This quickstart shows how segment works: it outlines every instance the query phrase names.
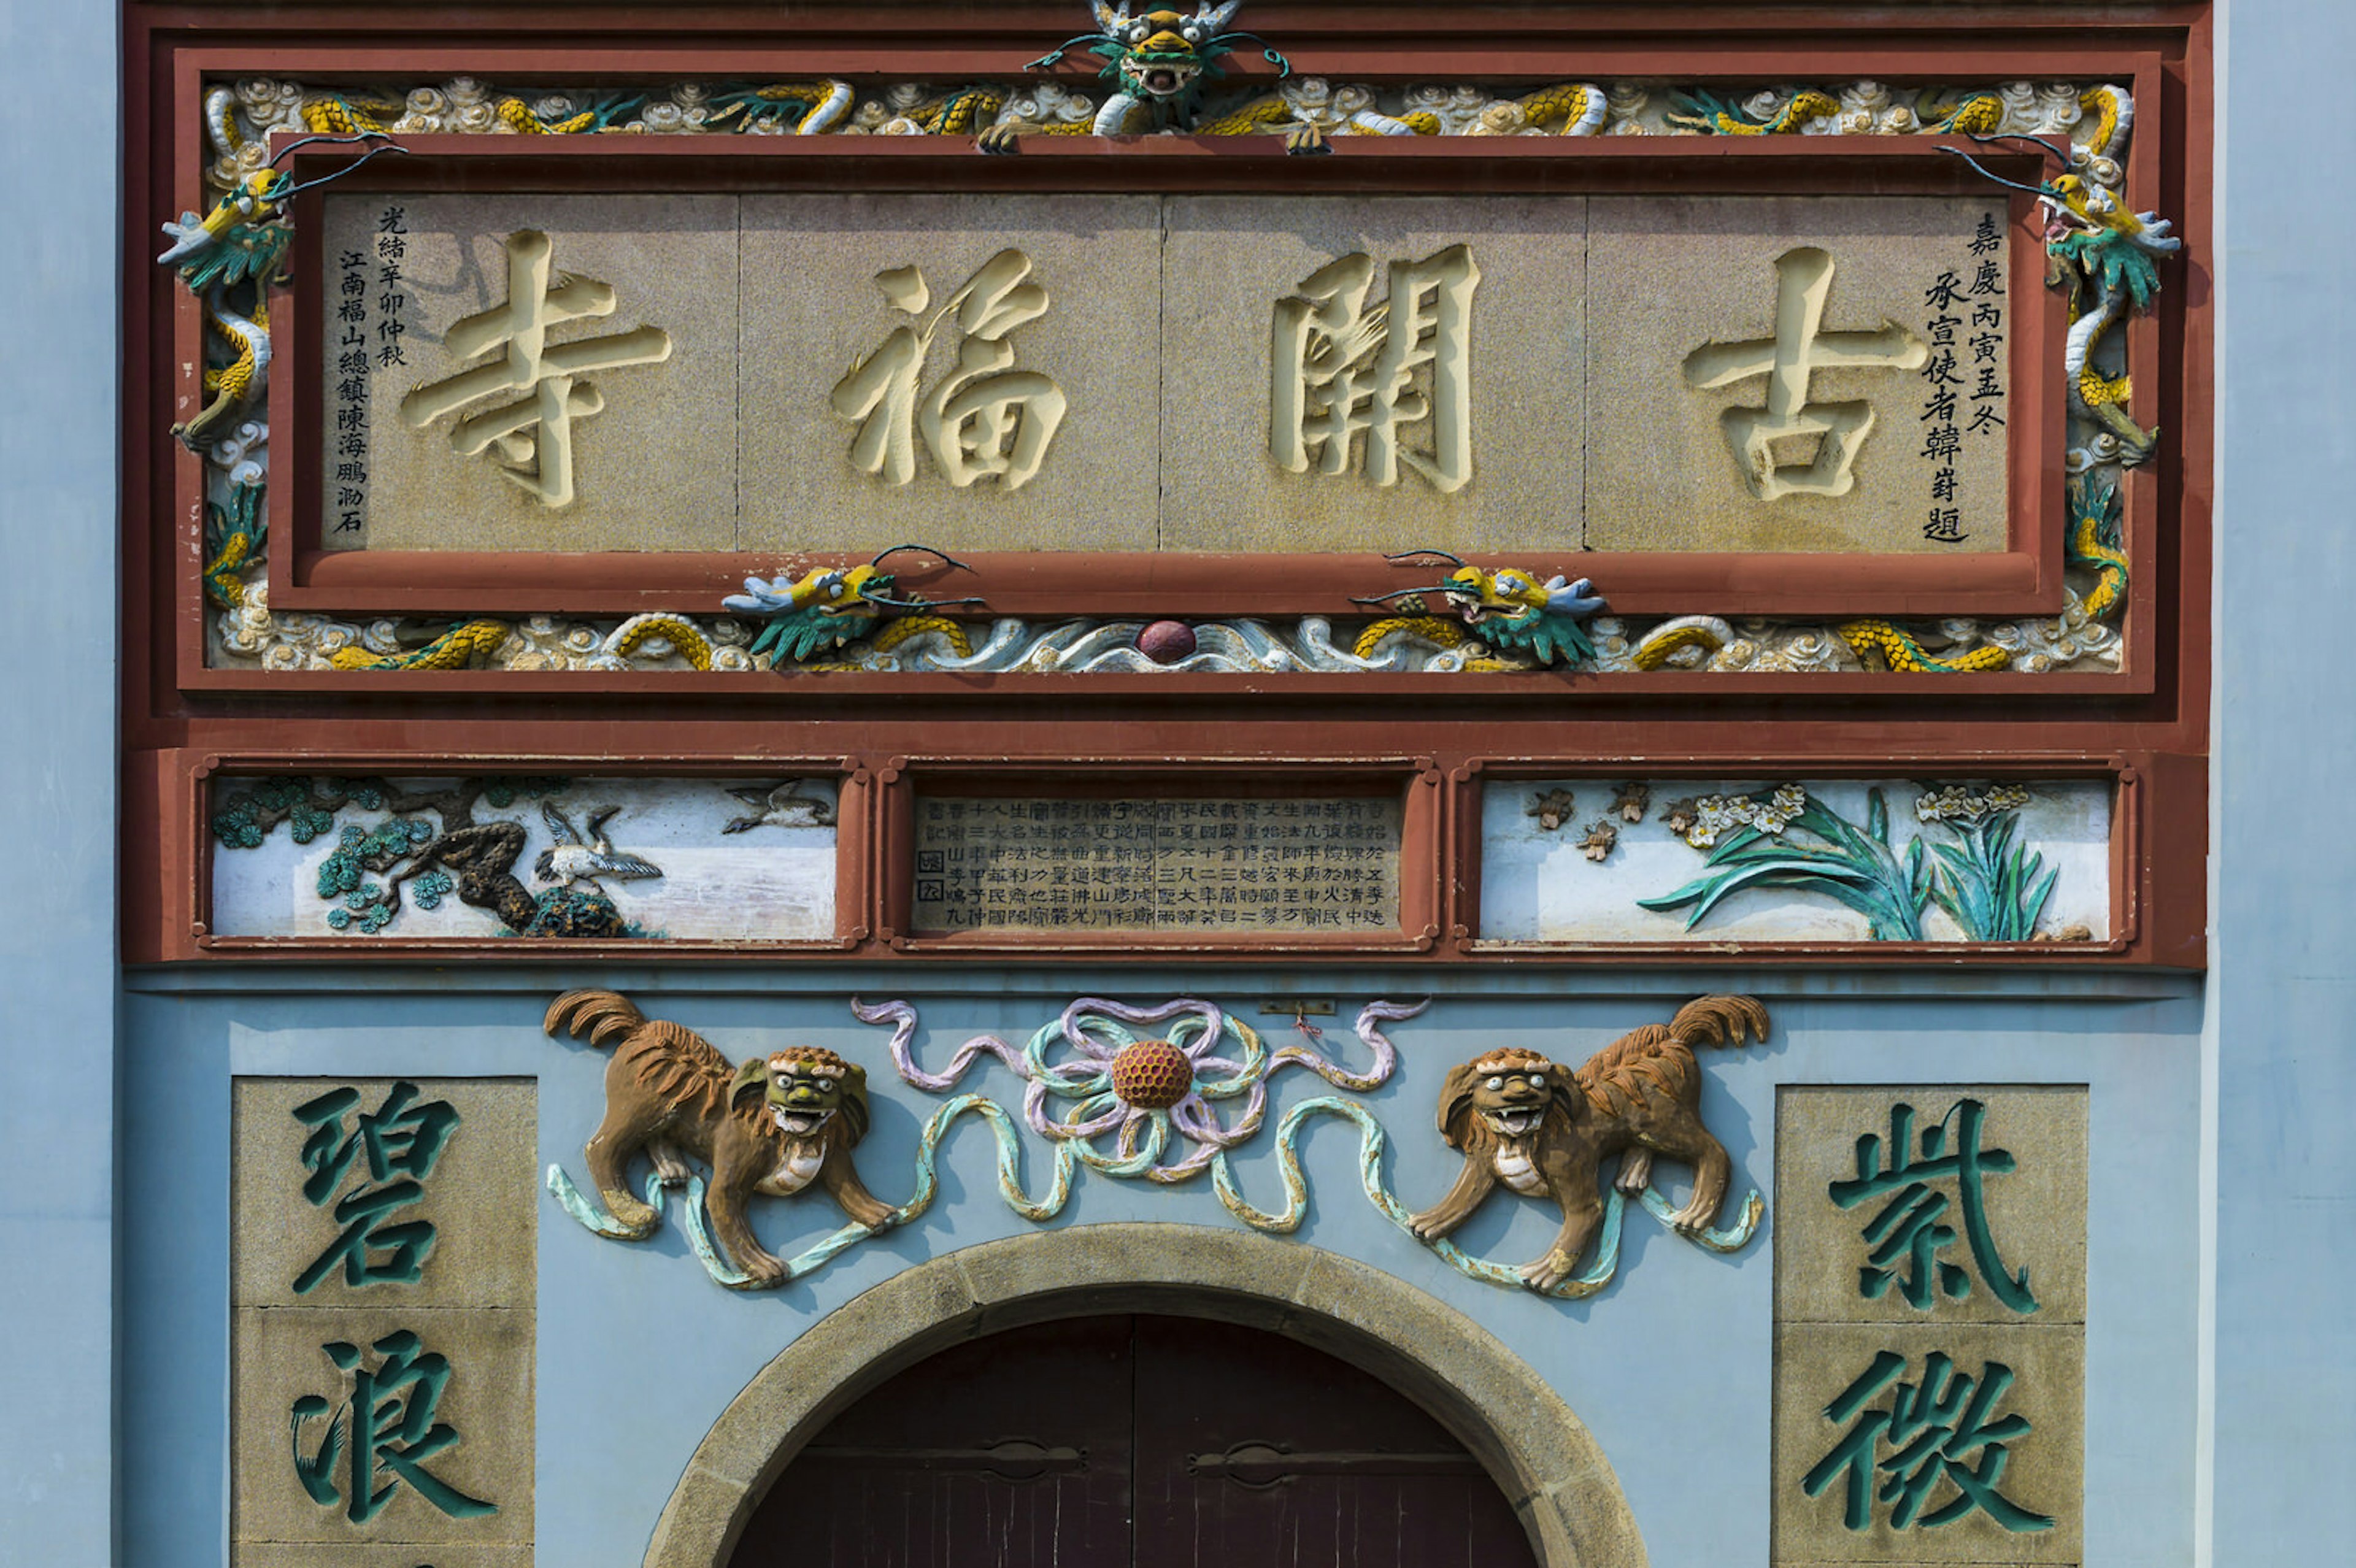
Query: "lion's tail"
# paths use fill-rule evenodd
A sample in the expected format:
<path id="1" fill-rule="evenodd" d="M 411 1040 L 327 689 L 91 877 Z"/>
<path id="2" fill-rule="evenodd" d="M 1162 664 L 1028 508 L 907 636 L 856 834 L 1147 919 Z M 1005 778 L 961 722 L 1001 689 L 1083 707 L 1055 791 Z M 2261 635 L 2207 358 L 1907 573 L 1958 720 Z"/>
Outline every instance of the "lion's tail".
<path id="1" fill-rule="evenodd" d="M 626 1039 L 647 1021 L 644 1016 L 630 1000 L 616 992 L 604 989 L 581 989 L 562 994 L 549 1006 L 543 1023 L 544 1031 L 552 1036 L 565 1032 L 586 1039 L 596 1047 L 610 1047 Z"/>
<path id="2" fill-rule="evenodd" d="M 1765 1007 L 1751 997 L 1727 995 L 1699 997 L 1678 1010 L 1668 1026 L 1671 1036 L 1688 1048 L 1703 1045 L 1739 1046 L 1748 1039 L 1764 1042 L 1770 1025 Z"/>
<path id="3" fill-rule="evenodd" d="M 1685 1005 L 1667 1025 L 1645 1025 L 1601 1051 L 1578 1070 L 1576 1079 L 1592 1106 L 1603 1115 L 1622 1115 L 1649 1092 L 1690 1104 L 1697 1097 L 1701 1081 L 1692 1049 L 1698 1045 L 1735 1045 L 1747 1037 L 1764 1040 L 1769 1024 L 1764 1008 L 1753 998 L 1733 996 L 1707 996 Z"/>

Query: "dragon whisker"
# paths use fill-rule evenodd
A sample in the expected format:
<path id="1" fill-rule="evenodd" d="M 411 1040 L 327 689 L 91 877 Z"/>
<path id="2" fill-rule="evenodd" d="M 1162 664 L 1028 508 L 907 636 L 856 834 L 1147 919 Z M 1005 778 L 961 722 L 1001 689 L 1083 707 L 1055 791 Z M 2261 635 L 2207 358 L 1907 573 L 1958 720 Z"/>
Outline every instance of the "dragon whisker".
<path id="1" fill-rule="evenodd" d="M 927 553 L 935 556 L 954 569 L 971 571 L 973 568 L 937 549 L 913 543 L 907 543 L 888 548 L 873 558 L 869 565 L 877 567 L 892 555 L 904 552 Z"/>
<path id="2" fill-rule="evenodd" d="M 985 603 L 985 600 L 980 597 L 962 597 L 937 601 L 905 600 L 867 592 L 861 596 L 867 603 L 902 610 L 936 610 L 958 605 Z"/>
<path id="3" fill-rule="evenodd" d="M 2072 157 L 2066 150 L 2058 148 L 2041 137 L 2015 133 L 1981 133 L 1965 132 L 1973 141 L 1982 144 L 2010 143 L 2032 144 L 2055 160 L 2060 166 L 2067 170 L 2072 165 Z"/>
<path id="4" fill-rule="evenodd" d="M 1996 184 L 2039 197 L 2050 196 L 2053 194 L 2050 187 L 2027 185 L 1995 174 L 1960 148 L 1942 145 L 1937 150 L 1961 158 L 1983 177 Z"/>

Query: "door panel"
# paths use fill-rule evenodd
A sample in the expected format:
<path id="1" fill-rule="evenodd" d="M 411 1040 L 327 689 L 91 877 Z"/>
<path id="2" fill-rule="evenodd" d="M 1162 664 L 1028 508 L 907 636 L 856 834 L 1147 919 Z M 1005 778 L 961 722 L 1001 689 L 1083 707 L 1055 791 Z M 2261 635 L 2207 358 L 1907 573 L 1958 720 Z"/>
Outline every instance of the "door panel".
<path id="1" fill-rule="evenodd" d="M 1440 1425 L 1379 1381 L 1334 1358 L 1267 1332 L 1188 1317 L 1109 1317 L 1055 1322 L 964 1343 L 894 1377 L 835 1419 L 792 1464 L 759 1507 L 732 1560 L 732 1568 L 1290 1568 L 1309 1563 L 1362 1568 L 1535 1568 L 1530 1550 L 1506 1500 L 1472 1456 Z"/>
<path id="2" fill-rule="evenodd" d="M 1333 1357 L 1264 1332 L 1200 1319 L 1139 1318 L 1137 1397 L 1138 1568 L 1251 1568 L 1334 1563 L 1355 1568 L 1520 1568 L 1535 1563 L 1525 1536 L 1507 1502 L 1478 1462 L 1438 1423 L 1378 1380 Z"/>
<path id="3" fill-rule="evenodd" d="M 1130 1568 L 1131 1324 L 1126 1317 L 1069 1320 L 965 1342 L 889 1379 L 830 1424 L 789 1466 L 755 1512 L 731 1562 L 738 1568 Z"/>

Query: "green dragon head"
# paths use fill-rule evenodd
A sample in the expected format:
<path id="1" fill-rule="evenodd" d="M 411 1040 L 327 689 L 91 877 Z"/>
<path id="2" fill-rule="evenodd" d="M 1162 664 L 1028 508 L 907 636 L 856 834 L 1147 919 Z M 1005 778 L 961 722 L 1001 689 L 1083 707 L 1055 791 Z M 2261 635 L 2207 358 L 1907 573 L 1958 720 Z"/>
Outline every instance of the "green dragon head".
<path id="1" fill-rule="evenodd" d="M 1410 594 L 1440 593 L 1450 609 L 1493 647 L 1526 651 L 1540 664 L 1576 663 L 1592 656 L 1595 649 L 1582 621 L 1606 606 L 1604 598 L 1591 593 L 1589 579 L 1568 581 L 1559 573 L 1541 581 L 1536 573 L 1517 568 L 1481 569 L 1440 549 L 1419 549 L 1386 557 L 1394 562 L 1422 556 L 1441 556 L 1459 568 L 1440 582 L 1428 587 L 1403 589 L 1355 602 L 1374 605 Z"/>
<path id="2" fill-rule="evenodd" d="M 867 563 L 845 568 L 816 567 L 798 580 L 747 578 L 744 593 L 725 597 L 724 607 L 739 614 L 773 616 L 748 650 L 755 656 L 774 651 L 773 668 L 783 668 L 867 635 L 886 613 L 983 602 L 972 597 L 934 602 L 898 596 L 894 576 L 881 570 L 882 561 L 896 552 L 914 551 L 934 555 L 958 570 L 971 570 L 943 552 L 918 545 L 905 544 L 884 550 Z"/>
<path id="3" fill-rule="evenodd" d="M 1175 10 L 1155 9 L 1133 15 L 1127 4 L 1117 5 L 1098 2 L 1092 6 L 1099 31 L 1077 36 L 1031 65 L 1035 70 L 1053 67 L 1070 48 L 1082 48 L 1106 60 L 1098 80 L 1116 83 L 1120 93 L 1155 107 L 1164 120 L 1172 119 L 1205 81 L 1221 74 L 1221 62 L 1239 41 L 1253 36 L 1227 30 L 1242 2 L 1201 3 L 1192 16 Z M 1263 50 L 1269 59 L 1289 72 L 1289 65 L 1272 50 Z"/>

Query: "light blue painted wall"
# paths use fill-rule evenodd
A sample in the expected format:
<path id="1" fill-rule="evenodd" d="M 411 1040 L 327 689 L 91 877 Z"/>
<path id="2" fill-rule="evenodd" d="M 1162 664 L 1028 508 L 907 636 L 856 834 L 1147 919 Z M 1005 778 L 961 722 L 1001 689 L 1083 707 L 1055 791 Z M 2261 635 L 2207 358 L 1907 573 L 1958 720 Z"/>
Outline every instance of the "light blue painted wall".
<path id="1" fill-rule="evenodd" d="M 884 1050 L 890 1031 L 851 1019 L 846 996 L 907 996 L 920 1009 L 919 1061 L 937 1068 L 973 1032 L 1021 1040 L 1079 993 L 1154 1001 L 1185 989 L 1214 997 L 1280 1039 L 1289 1023 L 1256 1016 L 1257 997 L 1307 994 L 1337 998 L 1329 1047 L 1356 1052 L 1346 1025 L 1364 998 L 1424 996 L 1428 976 L 1070 972 L 910 982 L 906 975 L 523 974 L 478 964 L 455 974 L 294 972 L 236 995 L 253 976 L 192 976 L 187 993 L 141 993 L 131 1009 L 125 1071 L 143 1091 L 124 1110 L 130 1184 L 158 1198 L 126 1215 L 125 1384 L 140 1391 L 142 1419 L 126 1433 L 126 1536 L 134 1563 L 176 1568 L 217 1563 L 222 1477 L 183 1457 L 218 1445 L 225 1424 L 229 1080 L 233 1073 L 537 1076 L 541 1155 L 584 1179 L 579 1148 L 603 1111 L 603 1054 L 538 1031 L 546 1000 L 570 984 L 610 984 L 741 1056 L 796 1040 L 830 1046 L 868 1067 L 878 1115 L 859 1164 L 887 1201 L 908 1193 L 916 1129 L 939 1101 L 898 1083 Z M 1484 977 L 1389 1030 L 1403 1057 L 1393 1084 L 1368 1097 L 1392 1133 L 1391 1184 L 1413 1203 L 1435 1200 L 1455 1164 L 1430 1126 L 1439 1077 L 1454 1062 L 1510 1040 L 1574 1061 L 1705 988 L 1748 988 L 1767 1001 L 1777 1026 L 1768 1048 L 1708 1054 L 1705 1114 L 1737 1161 L 1737 1184 L 1771 1191 L 1776 1083 L 2083 1083 L 2091 1085 L 2088 1561 L 2126 1568 L 2174 1568 L 2191 1552 L 2197 1264 L 2200 995 L 2181 978 L 1970 976 L 1815 977 L 1719 972 L 1695 975 Z M 568 1568 L 632 1568 L 688 1456 L 730 1398 L 813 1318 L 909 1263 L 1028 1229 L 995 1196 L 990 1138 L 971 1125 L 950 1139 L 940 1200 L 927 1215 L 774 1295 L 733 1295 L 710 1283 L 674 1230 L 645 1247 L 597 1240 L 539 1194 L 539 1560 Z M 1769 1528 L 1763 1467 L 1771 1398 L 1772 1232 L 1732 1259 L 1681 1244 L 1641 1214 L 1631 1219 L 1620 1280 L 1591 1301 L 1560 1305 L 1464 1279 L 1434 1260 L 1367 1205 L 1355 1184 L 1355 1135 L 1333 1122 L 1307 1139 L 1315 1206 L 1300 1239 L 1381 1266 L 1475 1317 L 1524 1352 L 1589 1424 L 1616 1467 L 1656 1564 L 1756 1562 Z M 1087 1176 L 1060 1225 L 1127 1219 L 1229 1225 L 1205 1181 L 1174 1190 Z M 1543 1252 L 1554 1222 L 1534 1204 L 1495 1203 L 1466 1232 L 1469 1247 L 1515 1262 Z M 771 1248 L 787 1255 L 840 1223 L 823 1199 L 765 1203 L 757 1221 Z M 1280 1191 L 1265 1134 L 1238 1163 L 1247 1196 L 1272 1205 Z M 992 1063 L 966 1083 L 1019 1104 L 1019 1084 Z M 1324 1085 L 1289 1072 L 1270 1116 Z M 1691 1369 L 1663 1386 L 1664 1358 Z"/>
<path id="2" fill-rule="evenodd" d="M 2222 65 L 2221 435 L 2214 1036 L 2216 1097 L 2214 1562 L 2263 1567 L 2349 1561 L 2352 1550 L 2341 1502 L 2356 1456 L 2356 848 L 2333 815 L 2356 752 L 2356 707 L 2323 645 L 2276 635 L 2297 604 L 2341 609 L 2356 592 L 2356 314 L 2350 305 L 2356 208 L 2345 193 L 2356 156 L 2356 122 L 2314 110 L 2343 95 L 2356 52 L 2356 10 L 2337 0 L 2234 0 L 2226 7 Z"/>
<path id="3" fill-rule="evenodd" d="M 123 1031 L 130 1188 L 145 1196 L 123 1215 L 124 1428 L 123 1553 L 112 1553 L 113 1380 L 112 763 L 114 447 L 115 27 L 111 8 L 6 5 L 0 24 L 15 68 L 0 118 L 16 158 L 0 179 L 19 222 L 0 251 L 0 298 L 42 332 L 0 334 L 0 517 L 11 668 L 0 693 L 0 800 L 15 826 L 0 910 L 0 992 L 10 998 L 11 1067 L 0 1117 L 0 1330 L 10 1346 L 0 1438 L 0 1535 L 9 1561 L 68 1565 L 219 1563 L 225 1527 L 220 1436 L 225 1314 L 176 1315 L 187 1300 L 226 1301 L 226 1093 L 232 1070 L 284 1071 L 291 1036 L 364 983 L 328 974 L 276 997 L 140 997 Z M 2213 1554 L 2219 1563 L 2308 1564 L 2345 1556 L 2345 1525 L 2328 1507 L 2356 1467 L 2356 1237 L 2347 1213 L 2356 1185 L 2348 840 L 2333 829 L 2337 784 L 2356 747 L 2356 712 L 2329 680 L 2329 630 L 2355 582 L 2346 523 L 2356 401 L 2340 370 L 2356 353 L 2344 290 L 2356 225 L 2337 173 L 2356 165 L 2356 125 L 2331 112 L 2356 49 L 2356 15 L 2336 0 L 2235 0 L 2223 10 L 2221 367 L 2218 941 L 2210 1029 L 2215 1175 Z M 1782 1056 L 1715 1060 L 1711 1106 L 1752 1181 L 1770 1169 L 1766 1075 L 2074 1078 L 2096 1083 L 2096 1292 L 2089 1373 L 2097 1391 L 2136 1384 L 2154 1421 L 2099 1403 L 2090 1413 L 2090 1561 L 2169 1563 L 2190 1561 L 2191 1317 L 2201 1280 L 2183 1254 L 2194 1180 L 2186 1083 L 2201 1043 L 2194 990 L 2103 1004 L 1983 979 L 1767 987 L 1787 1029 Z M 1612 1345 L 1648 1327 L 1764 1323 L 1767 1252 L 1723 1264 L 1672 1244 L 1637 1222 L 1624 1283 L 1584 1309 L 1505 1299 L 1614 1456 L 1661 1564 L 1751 1561 L 1764 1517 L 1761 1480 L 1712 1449 L 1700 1508 L 1644 1460 L 1661 1440 L 1613 1413 Z M 594 1065 L 536 1037 L 542 983 L 503 992 L 498 976 L 353 1020 L 302 1070 L 542 1073 L 544 1154 L 571 1160 L 594 1106 Z M 543 1205 L 543 1331 L 591 1332 L 639 1308 L 685 1312 L 717 1341 L 695 1391 L 712 1409 L 800 1320 L 793 1296 L 743 1301 L 702 1285 L 686 1258 L 594 1243 Z M 587 1413 L 553 1393 L 541 1413 L 541 1475 L 594 1478 L 578 1522 L 548 1509 L 546 1563 L 626 1562 L 701 1413 L 669 1409 L 636 1449 L 566 1438 Z M 732 1040 L 812 1017 L 815 1039 L 872 1040 L 825 997 L 756 993 L 747 982 L 606 976 Z M 1338 1127 L 1312 1140 L 1312 1171 L 1324 1197 L 1306 1239 L 1381 1258 L 1445 1295 L 1505 1311 L 1496 1295 L 1421 1272 L 1351 1192 Z M 961 1135 L 945 1208 L 892 1247 L 928 1250 L 984 1237 L 980 1151 Z M 1563 1051 L 1596 1041 L 1676 989 L 1547 999 Z M 1073 1216 L 1220 1218 L 1205 1199 L 1097 1185 Z M 928 1026 L 1022 1025 L 1037 1012 L 1009 997 L 926 1000 Z M 1764 1371 L 1707 1408 L 1746 1442 L 1764 1424 Z M 1507 1006 L 1493 999 L 1443 1008 L 1426 1032 L 1480 1036 Z M 1401 1127 L 1421 1125 L 1431 1060 L 1413 1051 L 1396 1098 Z M 880 1246 L 816 1283 L 813 1299 L 837 1300 L 894 1255 Z M 1440 1174 L 1408 1139 L 1395 1168 L 1407 1191 L 1431 1191 Z M 1952 988 L 1941 1038 L 1915 1034 L 1934 985 Z M 875 1149 L 878 1185 L 909 1130 L 887 1119 Z"/>
<path id="4" fill-rule="evenodd" d="M 111 1096 L 115 1008 L 113 891 L 117 325 L 114 291 L 119 205 L 116 29 L 112 5 L 52 6 L 0 0 L 0 43 L 11 68 L 0 102 L 0 144 L 16 151 L 0 167 L 0 207 L 19 216 L 0 248 L 0 293 L 12 324 L 0 336 L 0 620 L 7 630 L 7 671 L 0 679 L 0 818 L 9 825 L 0 881 L 0 1007 L 8 1059 L 0 1099 L 0 1561 L 95 1568 L 111 1561 L 113 1152 Z"/>

